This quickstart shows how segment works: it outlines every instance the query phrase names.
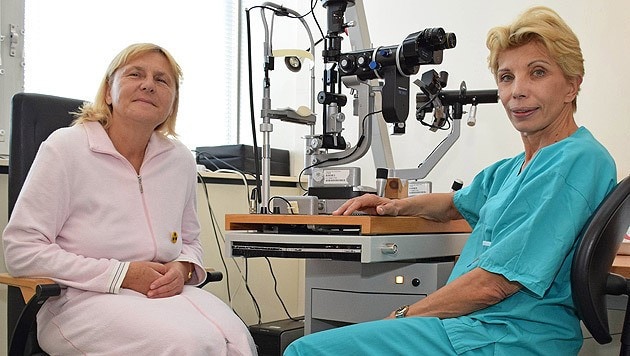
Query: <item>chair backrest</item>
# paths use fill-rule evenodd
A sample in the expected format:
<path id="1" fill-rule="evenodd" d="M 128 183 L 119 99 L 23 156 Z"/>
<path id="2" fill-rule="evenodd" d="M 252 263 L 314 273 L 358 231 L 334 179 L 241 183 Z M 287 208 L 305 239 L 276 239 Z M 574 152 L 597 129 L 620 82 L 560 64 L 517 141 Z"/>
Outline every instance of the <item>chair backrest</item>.
<path id="1" fill-rule="evenodd" d="M 47 95 L 28 93 L 19 93 L 13 96 L 12 110 L 8 183 L 8 210 L 10 215 L 41 143 L 54 131 L 59 128 L 69 126 L 74 118 L 69 112 L 76 112 L 84 101 Z M 25 306 L 20 290 L 14 287 L 9 287 L 7 295 L 7 322 L 8 340 L 11 340 L 12 332 L 17 324 L 21 313 Z M 35 339 L 31 347 L 37 348 Z"/>
<path id="2" fill-rule="evenodd" d="M 625 278 L 610 273 L 611 266 L 630 223 L 630 176 L 620 182 L 609 194 L 600 205 L 582 231 L 581 241 L 573 260 L 571 276 L 573 299 L 581 319 L 596 341 L 602 344 L 610 342 L 612 338 L 609 330 L 606 298 L 606 294 L 619 294 L 624 292 L 610 293 L 614 290 L 619 290 L 620 285 L 625 291 Z"/>
<path id="3" fill-rule="evenodd" d="M 28 93 L 19 93 L 13 96 L 12 107 L 12 118 L 9 166 L 9 215 L 10 215 L 26 177 L 41 143 L 56 129 L 69 126 L 74 118 L 70 113 L 76 111 L 84 102 L 80 100 L 72 99 L 40 94 Z"/>

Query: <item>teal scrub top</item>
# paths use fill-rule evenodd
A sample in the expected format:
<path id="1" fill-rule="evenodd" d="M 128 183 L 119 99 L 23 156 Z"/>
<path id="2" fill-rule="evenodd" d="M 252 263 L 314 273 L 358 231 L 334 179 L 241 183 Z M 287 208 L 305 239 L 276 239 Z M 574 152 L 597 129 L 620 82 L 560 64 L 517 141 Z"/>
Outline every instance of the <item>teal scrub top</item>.
<path id="1" fill-rule="evenodd" d="M 494 344 L 505 354 L 513 347 L 521 352 L 528 349 L 534 354 L 544 351 L 549 354 L 576 354 L 582 343 L 581 329 L 572 299 L 570 277 L 570 270 L 580 231 L 603 199 L 616 183 L 616 170 L 614 161 L 607 151 L 586 128 L 581 127 L 568 138 L 539 150 L 523 170 L 524 153 L 495 163 L 478 174 L 470 185 L 455 193 L 454 204 L 473 229 L 449 280 L 453 280 L 477 267 L 520 283 L 524 288 L 497 304 L 462 317 L 441 320 L 455 351 L 461 353 Z"/>

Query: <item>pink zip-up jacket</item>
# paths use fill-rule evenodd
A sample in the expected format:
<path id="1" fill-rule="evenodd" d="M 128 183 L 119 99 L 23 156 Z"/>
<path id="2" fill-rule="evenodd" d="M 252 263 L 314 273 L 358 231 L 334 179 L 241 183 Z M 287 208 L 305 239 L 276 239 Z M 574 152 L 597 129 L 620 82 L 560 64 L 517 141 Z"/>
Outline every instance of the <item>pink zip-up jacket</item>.
<path id="1" fill-rule="evenodd" d="M 197 284 L 206 276 L 202 264 L 202 249 L 198 238 L 200 231 L 196 208 L 196 165 L 192 154 L 182 143 L 157 133 L 151 135 L 139 175 L 125 158 L 117 151 L 100 123 L 90 122 L 57 130 L 42 144 L 24 185 L 3 235 L 5 259 L 8 271 L 14 276 L 48 277 L 65 286 L 82 290 L 106 293 L 118 293 L 130 261 L 153 261 L 163 263 L 175 260 L 195 263 L 195 273 L 189 284 Z"/>

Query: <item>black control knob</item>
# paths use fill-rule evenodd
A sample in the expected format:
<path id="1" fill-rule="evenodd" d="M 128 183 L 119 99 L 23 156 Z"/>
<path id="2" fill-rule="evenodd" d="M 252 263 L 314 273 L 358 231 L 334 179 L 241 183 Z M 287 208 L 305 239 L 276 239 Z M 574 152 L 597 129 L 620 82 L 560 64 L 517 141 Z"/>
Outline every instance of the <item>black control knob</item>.
<path id="1" fill-rule="evenodd" d="M 350 56 L 347 56 L 340 59 L 339 64 L 341 71 L 347 74 L 351 73 L 356 69 L 356 65 L 354 57 Z"/>
<path id="2" fill-rule="evenodd" d="M 368 56 L 363 55 L 358 57 L 356 62 L 358 67 L 365 68 L 367 68 L 368 67 L 371 60 L 370 59 Z"/>

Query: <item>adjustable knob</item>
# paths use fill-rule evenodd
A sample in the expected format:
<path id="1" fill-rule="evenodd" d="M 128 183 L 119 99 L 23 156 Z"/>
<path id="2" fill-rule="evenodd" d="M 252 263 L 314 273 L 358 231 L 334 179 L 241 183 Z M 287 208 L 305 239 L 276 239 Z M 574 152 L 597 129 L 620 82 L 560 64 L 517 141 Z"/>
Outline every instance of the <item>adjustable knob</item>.
<path id="1" fill-rule="evenodd" d="M 358 66 L 364 68 L 369 65 L 369 57 L 362 55 L 363 56 L 359 56 L 356 61 Z"/>
<path id="2" fill-rule="evenodd" d="M 352 56 L 348 56 L 340 59 L 339 64 L 341 71 L 347 74 L 352 73 L 356 68 L 355 61 L 353 57 Z"/>
<path id="3" fill-rule="evenodd" d="M 396 254 L 398 250 L 398 248 L 396 244 L 394 243 L 386 243 L 381 246 L 381 252 L 384 254 Z"/>

